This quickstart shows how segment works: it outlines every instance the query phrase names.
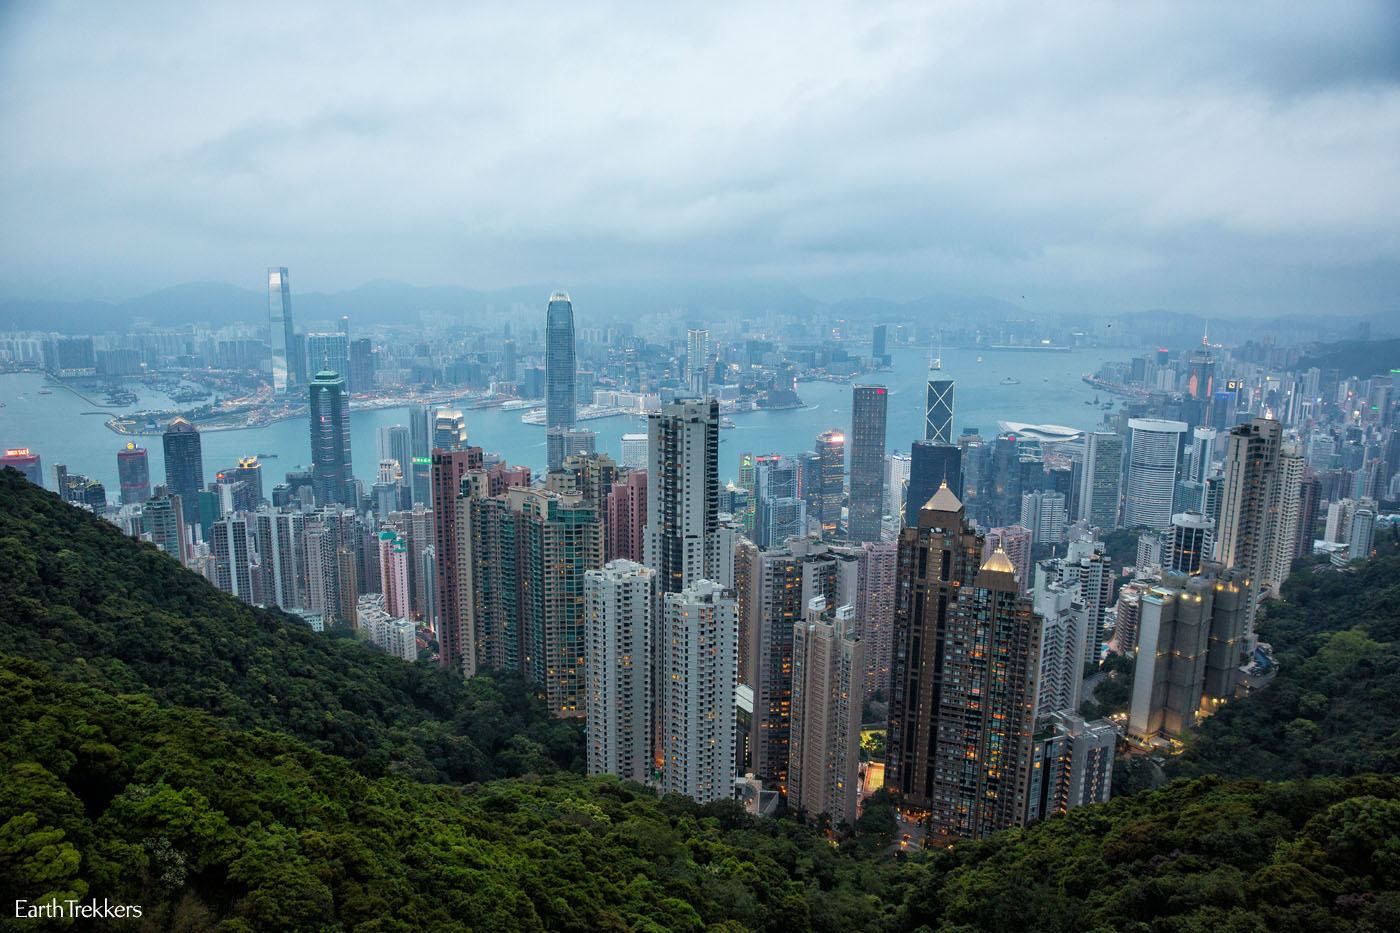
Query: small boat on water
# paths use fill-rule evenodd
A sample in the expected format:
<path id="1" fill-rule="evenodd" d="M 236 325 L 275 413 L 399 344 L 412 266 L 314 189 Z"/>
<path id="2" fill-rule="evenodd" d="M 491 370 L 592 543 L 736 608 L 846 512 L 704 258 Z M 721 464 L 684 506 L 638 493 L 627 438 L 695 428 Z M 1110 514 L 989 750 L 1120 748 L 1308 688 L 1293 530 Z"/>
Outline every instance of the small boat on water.
<path id="1" fill-rule="evenodd" d="M 53 394 L 52 390 L 47 388 L 41 388 L 38 392 L 38 394 L 43 395 L 49 395 Z"/>
<path id="2" fill-rule="evenodd" d="M 1013 385 L 1020 384 L 1020 380 L 1013 377 L 1007 376 L 1001 380 L 1001 385 Z"/>

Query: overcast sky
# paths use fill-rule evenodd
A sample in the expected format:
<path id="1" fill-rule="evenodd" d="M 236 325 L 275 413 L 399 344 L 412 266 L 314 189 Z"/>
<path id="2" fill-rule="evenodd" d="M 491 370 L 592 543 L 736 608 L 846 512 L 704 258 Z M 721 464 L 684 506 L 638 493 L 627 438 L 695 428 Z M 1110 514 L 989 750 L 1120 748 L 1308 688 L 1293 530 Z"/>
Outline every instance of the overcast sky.
<path id="1" fill-rule="evenodd" d="M 665 4 L 403 4 L 207 4 L 81 3 L 7 4 L 0 15 L 0 288 L 5 295 L 121 298 L 182 282 L 212 280 L 259 288 L 265 265 L 289 265 L 298 288 L 335 291 L 375 279 L 482 287 L 551 282 L 582 292 L 590 283 L 785 282 L 817 295 L 912 298 L 932 291 L 994 296 L 1042 309 L 1131 310 L 1159 307 L 1217 313 L 1400 311 L 1400 3 L 979 3 L 699 4 L 680 14 Z"/>

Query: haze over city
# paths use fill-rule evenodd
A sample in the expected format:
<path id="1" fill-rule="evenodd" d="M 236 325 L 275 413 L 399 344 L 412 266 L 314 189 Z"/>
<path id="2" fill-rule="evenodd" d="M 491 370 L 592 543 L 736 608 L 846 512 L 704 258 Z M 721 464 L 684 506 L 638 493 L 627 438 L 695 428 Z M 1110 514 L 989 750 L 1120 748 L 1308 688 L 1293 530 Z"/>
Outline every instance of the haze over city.
<path id="1" fill-rule="evenodd" d="M 0 14 L 1 296 L 120 300 L 186 282 L 221 282 L 257 290 L 258 269 L 287 262 L 304 290 L 338 292 L 377 279 L 481 288 L 638 288 L 703 307 L 712 294 L 784 286 L 825 298 L 986 296 L 1039 312 L 1173 310 L 1217 316 L 1312 313 L 1395 314 L 1400 274 L 1400 59 L 1395 47 L 1400 15 L 1393 3 L 1078 3 L 1028 11 L 1018 3 L 711 5 L 686 11 L 635 4 L 432 4 L 404 10 L 325 3 L 218 6 L 10 4 Z"/>

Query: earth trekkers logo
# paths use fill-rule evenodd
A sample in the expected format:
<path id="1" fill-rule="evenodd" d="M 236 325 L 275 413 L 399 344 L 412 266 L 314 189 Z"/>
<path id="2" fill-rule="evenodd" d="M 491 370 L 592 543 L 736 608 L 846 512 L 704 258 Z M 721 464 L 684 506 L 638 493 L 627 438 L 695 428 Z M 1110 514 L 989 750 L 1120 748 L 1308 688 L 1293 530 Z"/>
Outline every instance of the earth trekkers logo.
<path id="1" fill-rule="evenodd" d="M 142 907 L 137 905 L 113 904 L 105 898 L 99 903 L 96 899 L 85 902 L 79 899 L 60 900 L 56 898 L 41 903 L 19 900 L 15 901 L 15 918 L 20 919 L 134 919 L 142 917 Z"/>

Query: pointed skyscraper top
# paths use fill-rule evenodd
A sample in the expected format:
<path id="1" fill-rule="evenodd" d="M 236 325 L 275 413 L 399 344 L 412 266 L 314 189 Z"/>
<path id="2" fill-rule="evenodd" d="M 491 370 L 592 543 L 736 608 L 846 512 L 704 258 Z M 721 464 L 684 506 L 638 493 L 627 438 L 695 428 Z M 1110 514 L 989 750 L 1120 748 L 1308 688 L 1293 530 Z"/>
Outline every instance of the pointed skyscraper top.
<path id="1" fill-rule="evenodd" d="M 949 488 L 945 479 L 937 491 L 923 507 L 924 509 L 942 512 L 956 512 L 962 509 L 963 505 L 956 495 Z"/>
<path id="2" fill-rule="evenodd" d="M 1015 574 L 1015 568 L 1004 550 L 999 545 L 983 564 L 980 570 L 990 572 Z"/>

